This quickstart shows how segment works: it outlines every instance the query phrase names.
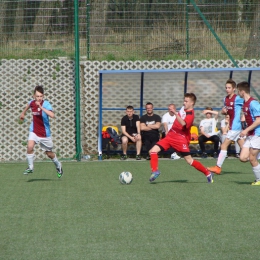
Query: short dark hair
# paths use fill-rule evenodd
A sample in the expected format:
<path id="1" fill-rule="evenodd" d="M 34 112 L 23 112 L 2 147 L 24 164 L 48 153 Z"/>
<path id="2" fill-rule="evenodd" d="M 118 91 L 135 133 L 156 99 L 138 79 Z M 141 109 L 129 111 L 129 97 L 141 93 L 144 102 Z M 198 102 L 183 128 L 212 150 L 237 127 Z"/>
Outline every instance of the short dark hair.
<path id="1" fill-rule="evenodd" d="M 243 90 L 247 93 L 249 94 L 250 92 L 250 86 L 248 82 L 246 81 L 244 81 L 237 84 L 237 89 L 239 90 Z"/>
<path id="2" fill-rule="evenodd" d="M 126 107 L 126 110 L 134 110 L 134 107 L 130 105 Z"/>
<path id="3" fill-rule="evenodd" d="M 184 97 L 190 98 L 194 103 L 195 106 L 195 104 L 197 99 L 195 94 L 193 93 L 185 93 Z"/>
<path id="4" fill-rule="evenodd" d="M 232 86 L 232 88 L 236 88 L 236 82 L 232 79 L 228 79 L 226 82 L 226 84 L 231 84 Z"/>
<path id="5" fill-rule="evenodd" d="M 149 102 L 147 102 L 145 106 L 150 105 L 154 106 L 153 105 L 153 103 Z"/>
<path id="6" fill-rule="evenodd" d="M 37 92 L 35 91 L 42 93 L 40 94 L 44 94 L 44 90 L 43 87 L 38 85 L 39 86 L 36 86 L 34 90 L 34 94 Z"/>
<path id="7" fill-rule="evenodd" d="M 212 107 L 206 107 L 205 110 L 209 110 L 213 111 Z"/>

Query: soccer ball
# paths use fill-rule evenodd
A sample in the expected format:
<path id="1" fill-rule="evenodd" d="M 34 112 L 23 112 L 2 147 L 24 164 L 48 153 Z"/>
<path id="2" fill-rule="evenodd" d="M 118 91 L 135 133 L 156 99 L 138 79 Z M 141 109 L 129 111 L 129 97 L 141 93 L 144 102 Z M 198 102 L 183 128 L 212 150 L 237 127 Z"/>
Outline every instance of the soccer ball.
<path id="1" fill-rule="evenodd" d="M 119 180 L 121 184 L 131 184 L 133 180 L 132 174 L 129 172 L 125 171 L 125 172 L 120 173 L 119 178 Z"/>

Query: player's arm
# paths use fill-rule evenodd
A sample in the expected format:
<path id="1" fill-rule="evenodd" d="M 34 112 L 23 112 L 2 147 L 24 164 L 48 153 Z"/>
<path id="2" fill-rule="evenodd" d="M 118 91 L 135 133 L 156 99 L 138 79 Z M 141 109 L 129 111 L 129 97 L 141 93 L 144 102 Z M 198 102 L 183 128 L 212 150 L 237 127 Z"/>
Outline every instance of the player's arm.
<path id="1" fill-rule="evenodd" d="M 224 97 L 224 107 L 222 108 L 221 113 L 222 115 L 226 115 L 228 112 L 228 110 L 226 106 L 225 99 Z"/>
<path id="2" fill-rule="evenodd" d="M 223 115 L 226 115 L 228 112 L 228 108 L 227 110 L 226 106 L 224 106 L 221 111 L 222 116 Z"/>
<path id="3" fill-rule="evenodd" d="M 44 111 L 49 117 L 54 118 L 55 116 L 53 111 L 49 110 L 48 110 L 45 108 L 44 107 L 40 107 L 42 111 Z"/>
<path id="4" fill-rule="evenodd" d="M 55 117 L 54 113 L 51 109 L 51 107 L 49 103 L 47 103 L 47 108 L 45 104 L 45 107 L 41 105 L 41 103 L 37 101 L 34 103 L 44 112 L 50 117 L 53 118 Z M 44 106 L 44 103 L 43 104 Z M 47 109 L 48 108 L 50 109 Z"/>
<path id="5" fill-rule="evenodd" d="M 248 132 L 249 132 L 253 130 L 258 126 L 260 125 L 260 117 L 256 117 L 256 119 L 253 123 L 253 124 L 249 126 L 239 134 L 241 135 L 239 136 L 243 137 L 247 136 Z"/>
<path id="6" fill-rule="evenodd" d="M 186 126 L 186 121 L 185 121 L 181 118 L 179 114 L 176 110 L 177 109 L 172 109 L 170 110 L 176 117 L 175 121 L 176 119 L 182 126 Z"/>
<path id="7" fill-rule="evenodd" d="M 177 112 L 175 113 L 176 119 L 182 126 L 186 126 L 186 122 L 182 119 L 178 113 Z"/>
<path id="8" fill-rule="evenodd" d="M 25 115 L 27 111 L 30 107 L 30 106 L 28 103 L 25 108 L 22 112 L 20 116 L 20 120 L 22 120 L 23 121 L 25 117 Z"/>

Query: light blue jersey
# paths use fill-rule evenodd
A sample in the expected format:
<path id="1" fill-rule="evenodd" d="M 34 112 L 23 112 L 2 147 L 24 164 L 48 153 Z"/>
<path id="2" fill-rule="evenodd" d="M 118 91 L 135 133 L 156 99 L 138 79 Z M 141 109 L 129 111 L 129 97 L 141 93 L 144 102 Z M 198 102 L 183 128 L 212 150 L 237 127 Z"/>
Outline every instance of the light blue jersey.
<path id="1" fill-rule="evenodd" d="M 256 117 L 260 117 L 260 106 L 259 102 L 251 97 L 249 100 L 244 103 L 243 107 L 243 111 L 247 125 L 248 126 L 252 125 L 255 122 L 256 118 Z M 248 135 L 253 135 L 260 136 L 260 126 L 259 124 L 256 128 L 249 132 L 248 131 Z"/>
<path id="2" fill-rule="evenodd" d="M 242 130 L 241 121 L 241 110 L 244 103 L 244 99 L 235 94 L 230 98 L 227 95 L 224 100 L 224 106 L 226 107 L 227 111 L 227 113 L 230 117 L 230 130 Z"/>

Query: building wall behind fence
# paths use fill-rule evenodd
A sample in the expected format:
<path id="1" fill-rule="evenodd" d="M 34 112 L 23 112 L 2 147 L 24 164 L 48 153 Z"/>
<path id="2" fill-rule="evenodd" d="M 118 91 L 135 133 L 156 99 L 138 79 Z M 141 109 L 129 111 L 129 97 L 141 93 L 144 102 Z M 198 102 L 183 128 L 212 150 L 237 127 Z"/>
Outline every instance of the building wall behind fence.
<path id="1" fill-rule="evenodd" d="M 75 96 L 74 61 L 68 60 L 31 60 L 1 60 L 0 67 L 0 116 L 1 120 L 0 155 L 1 161 L 14 161 L 26 159 L 26 148 L 31 114 L 28 110 L 25 123 L 19 125 L 19 116 L 32 96 L 35 85 L 43 85 L 45 90 L 45 98 L 51 102 L 56 116 L 55 119 L 50 119 L 55 151 L 60 158 L 71 159 L 75 157 Z M 99 70 L 137 69 L 176 69 L 197 67 L 204 68 L 214 68 L 233 67 L 229 60 L 209 61 L 200 61 L 130 61 L 111 62 L 103 61 L 81 61 L 81 141 L 83 154 L 97 154 L 99 85 Z M 128 104 L 134 103 L 134 107 L 140 105 L 138 100 L 140 83 L 139 79 L 134 79 L 127 82 L 119 75 L 115 76 L 112 81 L 106 83 L 106 91 L 102 95 L 107 105 L 124 108 Z M 166 107 L 170 101 L 176 102 L 179 107 L 182 103 L 182 85 L 178 90 L 180 94 L 163 95 L 160 80 L 151 78 L 153 81 L 147 83 L 150 90 L 144 93 L 145 101 L 153 101 L 156 107 Z M 125 112 L 120 110 L 103 112 L 103 125 L 113 124 L 120 128 L 120 121 Z M 202 106 L 206 103 L 215 106 L 221 106 L 220 94 L 225 94 L 217 90 L 217 94 L 209 95 L 199 101 L 197 106 Z M 260 60 L 238 60 L 239 67 L 260 67 Z M 35 151 L 37 158 L 42 160 L 47 158 L 37 145 Z M 163 90 L 167 94 L 167 84 L 172 88 L 171 80 L 165 77 Z M 260 76 L 253 82 L 258 92 L 260 92 Z M 196 123 L 198 124 L 202 117 L 201 112 L 196 112 Z M 197 86 L 204 89 L 209 86 Z M 157 111 L 161 115 L 166 111 Z M 132 89 L 136 88 L 136 96 Z M 199 84 L 198 78 L 194 85 Z M 223 78 L 223 85 L 227 78 Z M 221 83 L 221 78 L 217 81 Z"/>

